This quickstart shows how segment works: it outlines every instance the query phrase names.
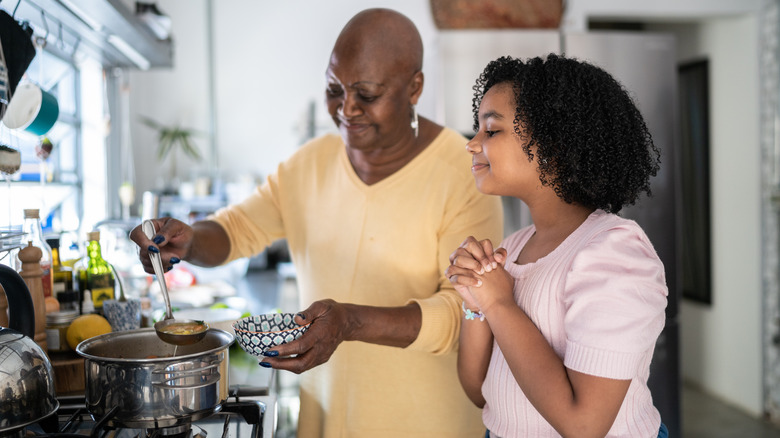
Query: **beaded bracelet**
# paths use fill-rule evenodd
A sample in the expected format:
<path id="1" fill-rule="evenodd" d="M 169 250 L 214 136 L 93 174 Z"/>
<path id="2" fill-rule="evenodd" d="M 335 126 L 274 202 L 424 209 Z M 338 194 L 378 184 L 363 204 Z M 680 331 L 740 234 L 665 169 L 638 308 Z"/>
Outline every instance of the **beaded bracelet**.
<path id="1" fill-rule="evenodd" d="M 465 307 L 465 302 L 462 302 L 462 309 L 465 315 L 465 319 L 467 320 L 471 320 L 480 319 L 478 320 L 483 321 L 485 320 L 485 316 L 483 313 L 479 312 L 475 312 Z"/>

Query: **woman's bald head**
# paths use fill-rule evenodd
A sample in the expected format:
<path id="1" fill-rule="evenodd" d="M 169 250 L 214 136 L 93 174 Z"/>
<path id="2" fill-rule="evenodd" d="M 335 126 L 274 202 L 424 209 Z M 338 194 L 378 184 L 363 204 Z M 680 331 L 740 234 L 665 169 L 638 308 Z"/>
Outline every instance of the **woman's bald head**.
<path id="1" fill-rule="evenodd" d="M 392 63 L 393 67 L 397 67 L 400 75 L 404 70 L 410 75 L 422 69 L 423 49 L 421 37 L 415 25 L 409 18 L 391 9 L 374 8 L 362 11 L 357 14 L 345 25 L 336 41 L 331 58 L 345 58 L 358 59 L 365 63 L 378 64 Z"/>

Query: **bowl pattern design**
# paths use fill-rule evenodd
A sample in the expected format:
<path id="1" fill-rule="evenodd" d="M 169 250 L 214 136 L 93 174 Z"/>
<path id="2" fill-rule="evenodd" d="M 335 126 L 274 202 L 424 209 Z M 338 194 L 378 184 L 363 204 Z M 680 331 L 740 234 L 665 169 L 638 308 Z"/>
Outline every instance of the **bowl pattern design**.
<path id="1" fill-rule="evenodd" d="M 239 320 L 232 324 L 236 334 L 236 338 L 240 346 L 247 352 L 256 356 L 262 356 L 265 351 L 271 348 L 300 338 L 307 329 L 309 324 L 301 326 L 294 322 L 295 313 L 273 313 L 269 314 L 250 316 Z"/>

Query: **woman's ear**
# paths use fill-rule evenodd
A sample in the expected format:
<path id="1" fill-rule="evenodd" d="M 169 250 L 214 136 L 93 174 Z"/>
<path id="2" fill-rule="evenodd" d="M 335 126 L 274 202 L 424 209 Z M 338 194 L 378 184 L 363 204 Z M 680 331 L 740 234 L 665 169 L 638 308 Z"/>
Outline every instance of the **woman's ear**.
<path id="1" fill-rule="evenodd" d="M 409 86 L 411 94 L 410 99 L 411 104 L 416 105 L 422 92 L 424 83 L 424 76 L 422 72 L 418 70 L 414 74 L 410 82 Z"/>

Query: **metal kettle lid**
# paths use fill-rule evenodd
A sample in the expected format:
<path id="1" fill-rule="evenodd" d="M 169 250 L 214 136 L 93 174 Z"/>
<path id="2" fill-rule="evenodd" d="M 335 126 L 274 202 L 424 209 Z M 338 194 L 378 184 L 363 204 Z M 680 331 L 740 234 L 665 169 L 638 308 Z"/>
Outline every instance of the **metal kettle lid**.
<path id="1" fill-rule="evenodd" d="M 24 337 L 24 335 L 14 330 L 7 328 L 0 327 L 0 348 L 2 348 L 5 344 L 9 344 L 18 340 Z"/>

